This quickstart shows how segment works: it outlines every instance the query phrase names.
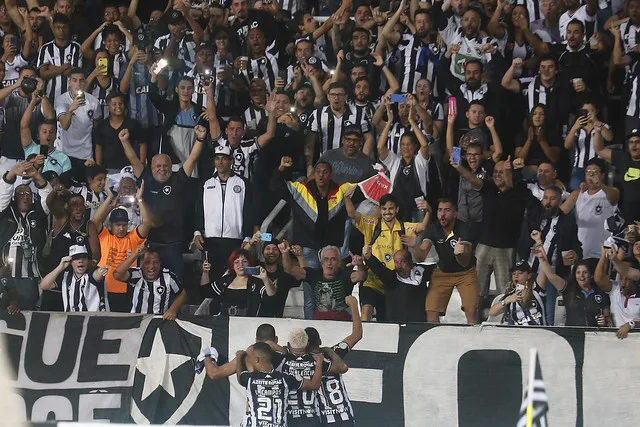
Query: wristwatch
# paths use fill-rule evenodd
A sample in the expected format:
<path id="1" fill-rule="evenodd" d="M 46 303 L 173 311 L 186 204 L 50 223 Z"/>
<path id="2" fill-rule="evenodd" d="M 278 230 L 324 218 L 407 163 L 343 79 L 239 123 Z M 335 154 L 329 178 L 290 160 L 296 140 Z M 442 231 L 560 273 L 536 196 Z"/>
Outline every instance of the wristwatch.
<path id="1" fill-rule="evenodd" d="M 631 329 L 634 329 L 635 327 L 635 322 L 632 320 L 627 323 L 629 324 Z"/>

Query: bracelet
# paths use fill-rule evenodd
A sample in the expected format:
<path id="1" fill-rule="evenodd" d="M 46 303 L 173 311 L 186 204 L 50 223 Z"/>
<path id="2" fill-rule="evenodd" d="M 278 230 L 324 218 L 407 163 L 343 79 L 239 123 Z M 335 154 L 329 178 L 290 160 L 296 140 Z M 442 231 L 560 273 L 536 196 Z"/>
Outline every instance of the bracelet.
<path id="1" fill-rule="evenodd" d="M 631 329 L 634 329 L 635 327 L 635 321 L 632 320 L 627 323 L 629 324 Z"/>
<path id="2" fill-rule="evenodd" d="M 206 142 L 206 137 L 204 138 L 196 138 L 197 141 L 202 142 Z"/>

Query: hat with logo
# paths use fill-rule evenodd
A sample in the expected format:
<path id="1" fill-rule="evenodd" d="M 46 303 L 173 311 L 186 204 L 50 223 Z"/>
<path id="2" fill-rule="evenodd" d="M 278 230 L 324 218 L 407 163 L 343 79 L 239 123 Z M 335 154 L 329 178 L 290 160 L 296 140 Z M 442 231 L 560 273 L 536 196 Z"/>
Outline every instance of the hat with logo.
<path id="1" fill-rule="evenodd" d="M 83 258 L 88 258 L 89 256 L 87 249 L 84 245 L 72 245 L 69 249 L 69 256 L 71 256 L 72 260 L 75 260 Z"/>
<path id="2" fill-rule="evenodd" d="M 121 208 L 117 208 L 112 210 L 109 216 L 109 221 L 113 223 L 128 223 L 129 221 L 128 213 L 125 209 Z"/>
<path id="3" fill-rule="evenodd" d="M 168 24 L 173 25 L 177 25 L 185 22 L 185 19 L 183 15 L 180 11 L 176 10 L 174 10 L 171 14 L 168 20 Z"/>
<path id="4" fill-rule="evenodd" d="M 522 259 L 518 259 L 513 265 L 511 269 L 510 268 L 510 272 L 518 271 L 531 273 L 532 272 L 531 267 L 527 261 Z"/>
<path id="5" fill-rule="evenodd" d="M 215 147 L 214 152 L 214 156 L 221 155 L 225 155 L 231 157 L 231 150 L 229 146 L 227 145 L 219 145 Z"/>
<path id="6" fill-rule="evenodd" d="M 308 65 L 309 65 L 318 70 L 320 70 L 322 67 L 322 63 L 320 59 L 314 56 L 310 56 L 307 61 Z"/>
<path id="7" fill-rule="evenodd" d="M 627 140 L 634 137 L 640 137 L 640 129 L 635 128 L 637 129 L 633 129 L 627 134 L 626 138 Z"/>
<path id="8" fill-rule="evenodd" d="M 59 174 L 55 171 L 53 170 L 49 170 L 47 171 L 42 173 L 42 175 L 48 183 L 54 179 L 59 178 Z"/>

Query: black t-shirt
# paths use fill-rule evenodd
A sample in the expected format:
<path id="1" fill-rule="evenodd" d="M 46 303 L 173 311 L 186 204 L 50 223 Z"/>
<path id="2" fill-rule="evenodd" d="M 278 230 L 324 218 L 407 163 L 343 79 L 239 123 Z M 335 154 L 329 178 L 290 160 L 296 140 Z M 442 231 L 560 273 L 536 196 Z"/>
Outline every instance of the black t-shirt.
<path id="1" fill-rule="evenodd" d="M 471 234 L 469 228 L 466 223 L 456 220 L 453 228 L 449 235 L 445 236 L 442 228 L 438 222 L 432 222 L 425 232 L 424 239 L 430 241 L 435 248 L 438 254 L 439 260 L 437 265 L 440 270 L 445 273 L 455 273 L 465 271 L 475 266 L 476 260 L 474 255 L 471 255 L 471 263 L 466 267 L 461 266 L 454 257 L 454 249 L 460 237 L 463 241 L 471 242 Z"/>
<path id="2" fill-rule="evenodd" d="M 347 312 L 348 307 L 345 302 L 345 297 L 351 294 L 353 284 L 350 279 L 350 272 L 343 270 L 335 279 L 328 279 L 324 278 L 322 269 L 317 269 L 305 268 L 306 274 L 306 280 L 311 286 L 314 292 L 316 310 L 322 314 L 322 318 L 329 318 L 330 313 L 339 312 Z"/>
<path id="3" fill-rule="evenodd" d="M 178 243 L 183 240 L 183 232 L 184 222 L 183 205 L 184 191 L 189 178 L 187 177 L 183 168 L 181 167 L 178 172 L 174 172 L 166 183 L 161 183 L 155 180 L 150 169 L 145 167 L 141 177 L 137 180 L 143 179 L 145 183 L 145 188 L 143 197 L 150 210 L 158 221 L 158 226 L 149 232 L 149 242 L 164 244 Z"/>
<path id="4" fill-rule="evenodd" d="M 110 123 L 109 118 L 101 119 L 93 130 L 93 140 L 95 144 L 102 147 L 102 166 L 108 169 L 121 169 L 129 165 L 130 163 L 126 156 L 118 135 L 122 129 L 129 129 L 130 138 L 131 144 L 139 144 L 145 142 L 139 122 L 137 120 L 126 117 L 121 126 L 114 130 Z"/>
<path id="5" fill-rule="evenodd" d="M 2 142 L 2 155 L 11 159 L 24 159 L 24 147 L 22 146 L 20 132 L 20 121 L 29 104 L 29 99 L 20 96 L 16 90 L 8 96 L 4 105 L 4 120 Z M 38 125 L 44 121 L 44 117 L 41 112 L 41 106 L 38 105 L 32 115 L 30 126 L 32 138 L 37 141 L 38 137 Z"/>
<path id="6" fill-rule="evenodd" d="M 483 212 L 481 232 L 479 238 L 479 243 L 489 246 L 499 248 L 516 248 L 518 244 L 523 219 L 529 192 L 526 186 L 519 184 L 503 193 L 497 187 L 492 181 L 485 181 L 480 191 L 483 198 Z"/>
<path id="7" fill-rule="evenodd" d="M 535 137 L 531 144 L 525 163 L 527 165 L 538 165 L 543 162 L 554 163 L 545 154 L 536 137 Z M 561 147 L 564 151 L 560 139 L 560 135 L 552 130 L 546 132 L 545 139 L 550 147 Z M 516 147 L 523 147 L 527 141 L 528 135 L 528 129 L 526 129 L 520 133 L 516 139 Z"/>
<path id="8" fill-rule="evenodd" d="M 566 319 L 566 326 L 587 326 L 598 327 L 596 317 L 600 315 L 600 310 L 610 307 L 610 299 L 608 294 L 596 288 L 587 296 L 580 290 L 573 295 L 570 295 L 566 288 L 563 292 L 567 318 Z"/>
<path id="9" fill-rule="evenodd" d="M 278 266 L 277 270 L 272 273 L 267 271 L 267 275 L 277 289 L 276 294 L 273 296 L 264 295 L 260 315 L 264 317 L 272 317 L 279 318 L 283 317 L 284 309 L 288 295 L 289 289 L 299 286 L 300 282 L 292 276 L 284 271 L 282 267 Z"/>
<path id="10" fill-rule="evenodd" d="M 632 160 L 630 154 L 626 152 L 618 150 L 612 150 L 612 163 L 623 176 L 622 192 L 623 196 L 622 205 L 622 211 L 624 219 L 629 223 L 640 219 L 640 161 L 636 161 Z"/>

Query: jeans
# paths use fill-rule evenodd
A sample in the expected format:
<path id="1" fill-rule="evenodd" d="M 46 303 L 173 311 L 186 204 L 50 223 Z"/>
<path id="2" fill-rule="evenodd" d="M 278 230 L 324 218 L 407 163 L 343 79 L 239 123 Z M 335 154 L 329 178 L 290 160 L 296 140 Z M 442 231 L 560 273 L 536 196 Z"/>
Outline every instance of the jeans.
<path id="1" fill-rule="evenodd" d="M 303 284 L 304 306 L 304 316 L 306 320 L 313 319 L 315 310 L 315 302 L 314 293 L 310 283 L 305 281 Z M 313 269 L 321 269 L 321 264 L 319 258 L 318 251 L 312 248 L 305 247 L 303 250 L 303 255 L 307 262 L 309 267 Z"/>
<path id="2" fill-rule="evenodd" d="M 580 184 L 585 181 L 585 170 L 584 168 L 580 168 L 574 167 L 572 171 L 569 187 L 570 187 L 570 191 L 572 191 L 580 188 Z"/>
<path id="3" fill-rule="evenodd" d="M 555 287 L 551 283 L 547 282 L 546 295 L 546 299 L 545 308 L 546 312 L 547 324 L 550 326 L 554 325 L 555 317 L 555 308 L 557 295 L 557 291 Z"/>

